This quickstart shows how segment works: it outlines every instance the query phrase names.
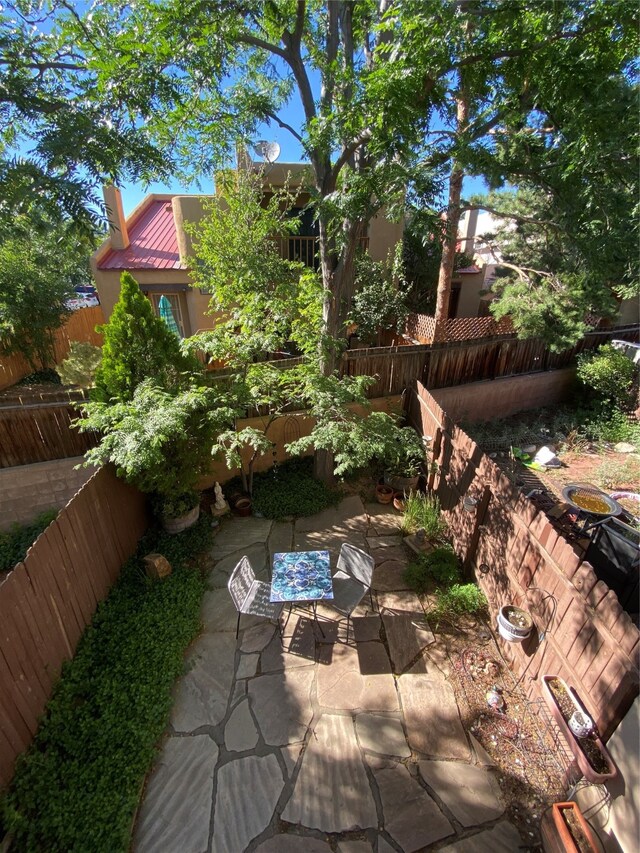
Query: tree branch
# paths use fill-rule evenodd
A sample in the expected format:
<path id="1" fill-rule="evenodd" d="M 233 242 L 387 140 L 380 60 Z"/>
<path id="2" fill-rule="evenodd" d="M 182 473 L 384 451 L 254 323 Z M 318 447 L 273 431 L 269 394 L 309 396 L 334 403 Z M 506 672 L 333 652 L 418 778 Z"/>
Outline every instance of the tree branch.
<path id="1" fill-rule="evenodd" d="M 476 204 L 474 205 L 465 205 L 460 207 L 461 211 L 484 210 L 499 218 L 508 219 L 512 219 L 518 221 L 551 228 L 555 230 L 564 230 L 559 224 L 549 220 L 542 220 L 527 216 L 500 211 L 492 207 L 482 204 Z"/>
<path id="2" fill-rule="evenodd" d="M 281 128 L 286 130 L 292 134 L 300 143 L 304 145 L 303 138 L 293 127 L 280 119 L 276 114 L 271 112 L 267 112 L 266 115 L 280 126 Z"/>
<path id="3" fill-rule="evenodd" d="M 349 143 L 344 147 L 336 162 L 332 168 L 332 176 L 335 183 L 336 182 L 341 169 L 353 154 L 373 136 L 371 130 L 367 128 L 363 131 Z"/>
<path id="4" fill-rule="evenodd" d="M 257 37 L 249 33 L 244 33 L 238 36 L 238 41 L 244 44 L 250 45 L 266 51 L 278 56 L 288 62 L 289 59 L 287 51 L 286 51 L 278 46 Z"/>

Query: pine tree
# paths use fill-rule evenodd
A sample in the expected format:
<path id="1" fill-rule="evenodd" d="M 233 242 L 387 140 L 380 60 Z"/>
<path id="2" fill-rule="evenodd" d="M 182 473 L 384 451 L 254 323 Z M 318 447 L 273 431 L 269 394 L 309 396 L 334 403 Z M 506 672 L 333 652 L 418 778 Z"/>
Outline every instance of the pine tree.
<path id="1" fill-rule="evenodd" d="M 124 272 L 121 277 L 121 292 L 108 323 L 99 329 L 104 335 L 101 364 L 97 371 L 92 399 L 103 402 L 114 400 L 121 402 L 132 401 L 136 387 L 145 379 L 152 378 L 156 384 L 168 390 L 177 389 L 185 384 L 187 378 L 192 379 L 199 366 L 197 360 L 182 353 L 179 341 L 163 320 L 155 316 L 150 302 L 141 292 L 137 283 L 130 273 Z"/>

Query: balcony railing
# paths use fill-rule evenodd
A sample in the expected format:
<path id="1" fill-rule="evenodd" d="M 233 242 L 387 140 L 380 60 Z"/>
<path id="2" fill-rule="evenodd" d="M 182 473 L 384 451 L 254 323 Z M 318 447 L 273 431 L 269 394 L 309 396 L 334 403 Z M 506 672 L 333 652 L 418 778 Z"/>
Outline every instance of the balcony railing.
<path id="1" fill-rule="evenodd" d="M 293 236 L 286 238 L 281 238 L 280 245 L 281 257 L 288 260 L 300 261 L 307 266 L 318 269 L 319 265 L 318 244 L 318 238 L 313 236 Z M 360 238 L 360 248 L 368 252 L 369 246 L 369 237 Z"/>

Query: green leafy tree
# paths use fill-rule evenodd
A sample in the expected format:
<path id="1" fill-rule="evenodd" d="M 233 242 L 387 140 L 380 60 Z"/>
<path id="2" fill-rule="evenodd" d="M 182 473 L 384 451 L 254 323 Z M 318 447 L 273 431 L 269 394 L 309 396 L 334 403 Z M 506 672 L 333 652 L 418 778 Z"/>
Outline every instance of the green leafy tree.
<path id="1" fill-rule="evenodd" d="M 495 317 L 510 316 L 520 337 L 541 337 L 556 351 L 572 345 L 587 331 L 591 317 L 613 318 L 617 314 L 620 298 L 640 294 L 637 246 L 633 236 L 638 227 L 631 216 L 634 206 L 630 182 L 625 191 L 627 202 L 623 215 L 621 199 L 616 197 L 614 186 L 607 197 L 600 196 L 598 219 L 594 219 L 594 213 L 573 202 L 563 205 L 557 195 L 527 187 L 511 193 L 496 193 L 481 202 L 498 216 L 505 212 L 495 231 L 482 237 L 486 244 L 500 251 L 503 260 L 492 288 L 499 297 L 490 304 Z"/>
<path id="2" fill-rule="evenodd" d="M 577 372 L 578 378 L 584 386 L 593 390 L 599 399 L 609 406 L 616 407 L 626 411 L 631 409 L 636 398 L 639 375 L 638 367 L 623 352 L 606 343 L 595 352 L 583 353 L 578 356 L 578 367 Z"/>
<path id="3" fill-rule="evenodd" d="M 152 379 L 146 379 L 137 386 L 131 399 L 117 401 L 85 403 L 82 408 L 85 417 L 75 422 L 80 431 L 95 429 L 103 435 L 100 444 L 86 453 L 86 464 L 101 465 L 111 462 L 116 466 L 117 474 L 144 492 L 157 498 L 163 514 L 171 517 L 180 515 L 197 503 L 195 489 L 199 478 L 209 470 L 211 456 L 211 448 L 218 432 L 228 421 L 231 412 L 219 405 L 218 395 L 213 389 L 193 386 L 179 391 L 168 391 L 156 385 Z"/>
<path id="4" fill-rule="evenodd" d="M 380 347 L 383 331 L 393 329 L 397 332 L 403 331 L 409 311 L 407 304 L 407 284 L 404 278 L 402 259 L 402 244 L 398 244 L 393 259 L 389 258 L 387 262 L 374 261 L 367 253 L 361 252 L 356 260 L 355 292 L 349 320 L 357 326 L 358 336 Z"/>
<path id="5" fill-rule="evenodd" d="M 13 224 L 12 233 L 0 242 L 0 352 L 7 355 L 15 353 L 24 357 L 34 371 L 53 367 L 55 332 L 63 326 L 71 311 L 66 302 L 75 295 L 75 286 L 86 283 L 89 278 L 88 258 L 94 243 L 67 222 L 34 215 L 17 217 Z"/>
<path id="6" fill-rule="evenodd" d="M 136 280 L 127 271 L 121 275 L 121 292 L 108 323 L 98 329 L 103 333 L 102 361 L 95 374 L 95 386 L 91 398 L 103 402 L 113 400 L 124 402 L 132 400 L 136 388 L 144 379 L 153 378 L 160 386 L 170 389 L 193 381 L 199 367 L 195 358 L 183 354 L 179 342 L 163 320 L 155 316 L 150 301 L 142 294 Z"/>
<path id="7" fill-rule="evenodd" d="M 123 68 L 99 91 L 94 61 L 98 64 L 101 50 L 108 50 L 108 44 L 98 50 L 80 16 L 84 6 L 71 0 L 9 0 L 0 7 L 0 230 L 12 230 L 15 215 L 29 212 L 35 198 L 51 218 L 69 217 L 92 232 L 98 226 L 100 205 L 94 190 L 105 180 L 145 178 L 167 173 L 168 154 L 161 154 L 149 139 L 146 129 L 130 107 L 142 99 L 130 85 L 137 75 L 133 67 Z M 139 87 L 154 84 L 137 74 Z"/>

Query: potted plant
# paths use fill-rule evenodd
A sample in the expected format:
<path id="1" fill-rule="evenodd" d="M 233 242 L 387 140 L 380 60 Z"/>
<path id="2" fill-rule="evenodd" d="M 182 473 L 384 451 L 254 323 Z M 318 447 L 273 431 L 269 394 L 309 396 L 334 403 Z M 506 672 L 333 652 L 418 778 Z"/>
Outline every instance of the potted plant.
<path id="1" fill-rule="evenodd" d="M 136 387 L 132 401 L 108 403 L 94 402 L 82 405 L 87 417 L 77 422 L 81 430 L 96 429 L 103 435 L 100 444 L 86 453 L 86 464 L 101 465 L 110 462 L 115 465 L 117 474 L 153 498 L 153 506 L 168 532 L 178 532 L 196 521 L 199 513 L 199 496 L 196 488 L 199 478 L 208 471 L 210 464 L 210 451 L 220 427 L 228 422 L 229 410 L 218 405 L 217 393 L 212 389 L 197 386 L 175 392 L 162 389 L 148 379 Z"/>
<path id="2" fill-rule="evenodd" d="M 589 714 L 581 702 L 574 688 L 570 687 L 563 679 L 556 675 L 544 674 L 542 678 L 545 699 L 556 721 L 577 761 L 579 767 L 587 781 L 597 784 L 603 783 L 617 775 L 617 768 L 611 756 L 600 738 Z"/>
<path id="3" fill-rule="evenodd" d="M 383 483 L 378 483 L 375 490 L 378 503 L 383 504 L 387 504 L 391 503 L 394 497 L 394 489 L 390 486 Z"/>
<path id="4" fill-rule="evenodd" d="M 497 622 L 500 635 L 509 642 L 513 642 L 520 643 L 527 639 L 532 632 L 534 623 L 532 618 L 528 612 L 510 604 L 501 607 L 498 614 Z"/>
<path id="5" fill-rule="evenodd" d="M 576 802 L 568 802 L 554 803 L 541 822 L 541 832 L 544 850 L 548 853 L 598 853 L 600 848 L 596 843 L 593 833 Z"/>
<path id="6" fill-rule="evenodd" d="M 396 427 L 385 443 L 383 460 L 385 467 L 385 483 L 397 491 L 408 492 L 417 489 L 422 465 L 425 460 L 425 447 L 422 439 L 412 427 Z"/>

